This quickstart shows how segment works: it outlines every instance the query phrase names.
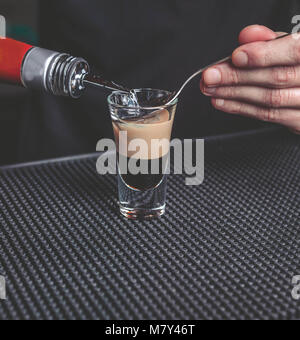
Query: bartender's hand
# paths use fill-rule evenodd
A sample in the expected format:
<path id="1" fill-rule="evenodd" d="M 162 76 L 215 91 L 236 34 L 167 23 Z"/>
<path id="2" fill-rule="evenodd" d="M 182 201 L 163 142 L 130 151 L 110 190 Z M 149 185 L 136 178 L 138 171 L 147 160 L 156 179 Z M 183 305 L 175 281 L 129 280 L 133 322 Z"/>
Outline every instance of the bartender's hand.
<path id="1" fill-rule="evenodd" d="M 235 50 L 232 56 L 232 63 L 224 63 L 213 67 L 204 72 L 201 82 L 201 89 L 204 94 L 212 97 L 212 103 L 214 107 L 227 113 L 238 114 L 284 125 L 300 134 L 300 39 L 291 36 L 277 40 L 265 42 L 284 33 L 276 33 L 265 27 L 256 25 L 245 28 L 240 34 L 239 39 L 241 46 Z"/>

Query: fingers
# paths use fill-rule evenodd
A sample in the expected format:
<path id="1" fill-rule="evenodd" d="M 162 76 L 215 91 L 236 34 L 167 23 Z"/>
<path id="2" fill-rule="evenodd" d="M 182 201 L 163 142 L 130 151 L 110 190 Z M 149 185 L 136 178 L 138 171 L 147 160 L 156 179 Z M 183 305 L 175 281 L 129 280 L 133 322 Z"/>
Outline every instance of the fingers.
<path id="1" fill-rule="evenodd" d="M 203 81 L 206 86 L 217 86 L 240 85 L 252 85 L 273 88 L 283 88 L 296 87 L 300 86 L 300 66 L 286 66 L 257 69 L 239 69 L 228 63 L 224 63 L 204 71 Z"/>
<path id="2" fill-rule="evenodd" d="M 238 101 L 234 101 L 225 99 L 217 99 L 213 98 L 212 101 L 213 106 L 217 109 L 228 113 L 241 115 L 254 118 L 268 122 L 281 124 L 286 126 L 295 131 L 300 131 L 300 111 L 291 109 L 266 108 L 251 104 Z"/>
<path id="3" fill-rule="evenodd" d="M 291 65 L 296 65 L 300 63 L 300 40 L 295 38 L 294 36 L 289 36 L 278 40 L 274 40 L 265 42 L 253 42 L 242 46 L 237 49 L 233 52 L 232 59 L 234 65 L 238 67 L 245 68 L 254 68 Z"/>
<path id="4" fill-rule="evenodd" d="M 229 113 L 241 115 L 287 126 L 294 132 L 300 133 L 300 39 L 290 36 L 277 40 L 275 38 L 285 33 L 275 32 L 263 26 L 255 25 L 247 27 L 240 33 L 239 40 L 241 46 L 233 52 L 232 63 L 224 63 L 210 68 L 203 73 L 200 86 L 203 93 L 212 97 L 212 104 L 219 110 Z"/>
<path id="5" fill-rule="evenodd" d="M 265 41 L 275 39 L 278 35 L 270 29 L 264 26 L 258 25 L 252 25 L 247 27 L 242 30 L 239 36 L 239 42 L 241 45 L 246 44 L 257 41 Z"/>
<path id="6" fill-rule="evenodd" d="M 206 88 L 205 86 L 203 90 L 206 95 L 216 98 L 229 99 L 233 100 L 246 102 L 251 103 L 262 106 L 276 108 L 300 108 L 300 88 L 290 89 L 270 89 L 257 87 L 245 86 L 237 86 L 233 87 L 229 86 L 228 87 L 212 88 Z"/>

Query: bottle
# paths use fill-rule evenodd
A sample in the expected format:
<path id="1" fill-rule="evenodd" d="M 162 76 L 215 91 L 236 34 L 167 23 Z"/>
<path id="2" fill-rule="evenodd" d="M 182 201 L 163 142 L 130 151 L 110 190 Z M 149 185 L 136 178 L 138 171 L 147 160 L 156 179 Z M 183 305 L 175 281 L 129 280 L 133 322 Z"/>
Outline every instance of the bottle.
<path id="1" fill-rule="evenodd" d="M 8 38 L 0 38 L 0 81 L 20 85 L 33 90 L 45 91 L 54 95 L 68 96 L 74 98 L 79 98 L 82 94 L 85 88 L 84 81 L 85 76 L 90 72 L 89 64 L 82 58 L 73 57 L 69 54 L 61 53 L 33 46 Z"/>

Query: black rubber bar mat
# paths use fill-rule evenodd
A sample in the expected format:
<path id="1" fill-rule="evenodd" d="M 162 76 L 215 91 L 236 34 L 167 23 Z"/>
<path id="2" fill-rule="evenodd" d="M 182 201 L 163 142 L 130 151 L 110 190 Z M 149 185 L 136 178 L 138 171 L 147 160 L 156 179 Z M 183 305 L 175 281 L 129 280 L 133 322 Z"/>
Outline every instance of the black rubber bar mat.
<path id="1" fill-rule="evenodd" d="M 116 183 L 115 176 L 98 176 L 95 169 L 96 156 L 76 158 L 1 169 L 0 183 L 0 273 L 6 280 L 7 300 L 0 300 L 0 319 L 229 319 L 294 319 L 300 317 L 300 302 L 292 298 L 292 277 L 300 273 L 299 254 L 300 214 L 300 137 L 282 131 L 235 138 L 217 138 L 206 142 L 205 183 L 198 187 L 185 186 L 184 176 L 170 176 L 169 181 L 167 214 L 162 219 L 147 221 L 128 221 L 118 214 Z"/>

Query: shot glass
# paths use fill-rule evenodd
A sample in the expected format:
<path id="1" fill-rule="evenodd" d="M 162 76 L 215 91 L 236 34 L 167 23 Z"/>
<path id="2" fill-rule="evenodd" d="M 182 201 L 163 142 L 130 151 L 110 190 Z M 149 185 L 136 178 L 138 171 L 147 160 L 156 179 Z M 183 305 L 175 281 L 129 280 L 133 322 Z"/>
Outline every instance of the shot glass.
<path id="1" fill-rule="evenodd" d="M 107 98 L 111 116 L 117 150 L 118 178 L 118 187 L 120 211 L 125 217 L 132 219 L 144 219 L 158 217 L 164 214 L 166 205 L 167 175 L 171 134 L 177 105 L 177 100 L 167 106 L 156 107 L 152 107 L 150 103 L 159 102 L 160 98 L 165 97 L 171 93 L 166 91 L 153 89 L 139 89 L 134 92 L 138 103 L 138 107 L 130 94 L 123 92 L 114 92 Z"/>

